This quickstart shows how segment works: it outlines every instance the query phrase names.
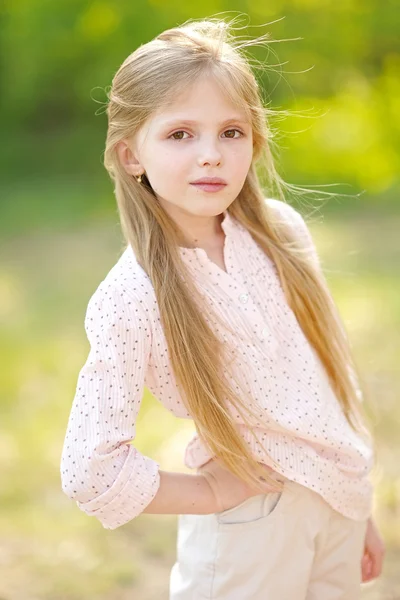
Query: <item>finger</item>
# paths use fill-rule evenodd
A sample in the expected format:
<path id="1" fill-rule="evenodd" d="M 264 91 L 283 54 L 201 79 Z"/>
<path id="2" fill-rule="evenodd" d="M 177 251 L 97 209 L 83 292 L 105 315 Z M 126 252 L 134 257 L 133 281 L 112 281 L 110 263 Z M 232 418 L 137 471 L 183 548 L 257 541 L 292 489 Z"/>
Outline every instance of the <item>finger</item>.
<path id="1" fill-rule="evenodd" d="M 371 574 L 369 570 L 368 570 L 364 572 L 362 576 L 362 580 L 360 580 L 364 583 L 368 582 L 372 579 Z"/>
<path id="2" fill-rule="evenodd" d="M 379 576 L 381 572 L 382 568 L 382 557 L 379 555 L 375 555 L 372 557 L 371 566 L 371 577 L 374 578 Z"/>
<path id="3" fill-rule="evenodd" d="M 366 574 L 369 580 L 376 578 L 381 574 L 382 566 L 382 557 L 378 554 L 368 553 L 367 558 L 368 556 L 368 560 L 366 563 Z"/>
<path id="4" fill-rule="evenodd" d="M 368 554 L 364 554 L 364 555 L 361 562 L 362 574 L 362 580 L 363 582 L 368 581 L 371 575 L 371 560 Z"/>

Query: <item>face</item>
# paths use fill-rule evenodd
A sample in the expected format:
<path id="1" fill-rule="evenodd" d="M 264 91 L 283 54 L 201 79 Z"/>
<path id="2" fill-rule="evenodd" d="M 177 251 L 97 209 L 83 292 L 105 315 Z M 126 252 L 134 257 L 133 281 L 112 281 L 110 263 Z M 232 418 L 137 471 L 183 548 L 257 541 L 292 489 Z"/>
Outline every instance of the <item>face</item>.
<path id="1" fill-rule="evenodd" d="M 235 200 L 243 186 L 252 161 L 253 151 L 252 130 L 244 112 L 231 103 L 211 77 L 202 77 L 165 109 L 152 115 L 132 141 L 123 141 L 119 147 L 119 156 L 126 170 L 133 176 L 145 172 L 163 208 L 179 223 L 208 218 L 221 214 Z M 227 182 L 219 191 L 208 192 L 191 183 L 204 177 L 219 177 Z"/>

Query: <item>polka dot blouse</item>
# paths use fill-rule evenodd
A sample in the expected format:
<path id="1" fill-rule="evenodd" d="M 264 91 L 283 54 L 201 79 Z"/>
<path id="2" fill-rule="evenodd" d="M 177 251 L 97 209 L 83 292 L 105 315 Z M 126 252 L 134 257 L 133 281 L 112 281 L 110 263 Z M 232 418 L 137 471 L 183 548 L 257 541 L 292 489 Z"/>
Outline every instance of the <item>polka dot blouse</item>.
<path id="1" fill-rule="evenodd" d="M 373 450 L 349 427 L 319 359 L 304 335 L 284 296 L 274 264 L 255 242 L 247 230 L 226 211 L 222 223 L 225 235 L 224 256 L 227 272 L 210 260 L 202 248 L 180 248 L 181 255 L 205 301 L 230 326 L 222 331 L 217 321 L 214 328 L 227 348 L 235 348 L 235 355 L 228 372 L 235 372 L 235 381 L 259 416 L 254 429 L 264 448 L 264 453 L 235 412 L 238 428 L 257 460 L 271 467 L 269 456 L 279 464 L 279 473 L 317 492 L 337 511 L 355 520 L 365 519 L 371 514 L 373 489 L 368 476 L 373 465 Z M 105 529 L 115 529 L 139 515 L 155 496 L 160 483 L 158 462 L 135 449 L 136 422 L 145 386 L 178 418 L 192 419 L 182 401 L 171 367 L 155 294 L 148 276 L 136 261 L 132 249 L 129 245 L 89 299 L 85 319 L 85 329 L 90 345 L 88 357 L 79 374 L 61 457 L 62 490 L 86 513 L 97 517 Z M 294 227 L 307 245 L 312 260 L 319 260 L 305 220 L 292 206 L 278 200 L 268 199 L 269 204 Z M 184 464 L 194 469 L 212 458 L 195 434 L 185 449 Z"/>

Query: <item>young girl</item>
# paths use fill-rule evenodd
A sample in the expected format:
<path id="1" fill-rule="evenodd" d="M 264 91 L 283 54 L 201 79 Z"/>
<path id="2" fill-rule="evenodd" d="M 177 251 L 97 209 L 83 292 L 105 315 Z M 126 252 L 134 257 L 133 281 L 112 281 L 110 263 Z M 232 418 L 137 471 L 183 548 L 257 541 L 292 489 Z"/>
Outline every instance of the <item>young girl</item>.
<path id="1" fill-rule="evenodd" d="M 271 131 L 256 80 L 242 49 L 225 20 L 191 21 L 164 32 L 128 56 L 115 75 L 109 94 L 105 165 L 113 181 L 126 248 L 88 302 L 85 327 L 91 350 L 80 372 L 61 460 L 62 489 L 83 511 L 98 518 L 106 529 L 116 529 L 143 513 L 178 514 L 177 559 L 171 570 L 169 598 L 173 600 L 213 599 L 218 600 L 357 600 L 361 582 L 379 576 L 384 548 L 371 516 L 373 489 L 368 476 L 375 461 L 371 436 L 362 421 L 362 397 L 346 333 L 329 291 L 307 225 L 300 214 L 282 199 L 283 180 L 276 173 L 271 153 Z M 197 431 L 185 451 L 185 464 L 194 474 L 167 472 L 131 444 L 145 385 L 176 417 L 193 420 Z M 269 197 L 275 185 L 280 199 L 265 198 L 255 167 L 266 166 Z"/>

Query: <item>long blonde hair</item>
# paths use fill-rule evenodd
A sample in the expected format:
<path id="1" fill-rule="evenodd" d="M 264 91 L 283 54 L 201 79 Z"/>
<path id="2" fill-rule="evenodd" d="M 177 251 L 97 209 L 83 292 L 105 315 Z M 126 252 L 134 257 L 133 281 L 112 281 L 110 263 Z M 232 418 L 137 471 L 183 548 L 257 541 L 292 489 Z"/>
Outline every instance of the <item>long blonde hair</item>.
<path id="1" fill-rule="evenodd" d="M 193 419 L 198 435 L 213 454 L 219 458 L 231 472 L 249 484 L 258 486 L 260 476 L 274 489 L 281 490 L 281 485 L 273 479 L 254 457 L 241 437 L 229 408 L 231 403 L 257 439 L 248 416 L 252 414 L 245 400 L 236 395 L 221 374 L 226 366 L 223 345 L 209 325 L 199 296 L 179 252 L 182 239 L 179 229 L 158 202 L 147 177 L 140 183 L 126 171 L 119 161 L 116 146 L 123 139 L 132 138 L 154 111 L 164 107 L 201 74 L 206 73 L 220 83 L 231 99 L 245 109 L 252 124 L 253 138 L 253 160 L 242 190 L 228 209 L 229 213 L 247 229 L 255 240 L 275 264 L 287 300 L 308 340 L 320 358 L 350 426 L 371 442 L 371 437 L 364 423 L 356 382 L 360 385 L 360 378 L 344 328 L 324 278 L 296 235 L 295 230 L 276 216 L 275 211 L 266 203 L 256 166 L 265 169 L 269 196 L 284 200 L 283 188 L 300 189 L 284 182 L 275 169 L 271 150 L 273 132 L 268 123 L 268 116 L 274 113 L 263 105 L 260 89 L 247 57 L 242 50 L 248 43 L 235 39 L 227 22 L 221 19 L 212 18 L 199 21 L 194 20 L 160 33 L 156 38 L 138 48 L 126 58 L 114 76 L 108 95 L 107 111 L 108 125 L 104 164 L 113 182 L 123 234 L 126 241 L 132 248 L 138 262 L 147 274 L 154 289 L 172 366 L 182 398 Z M 265 36 L 261 36 L 252 43 L 262 42 Z M 269 456 L 268 462 L 277 463 Z"/>

